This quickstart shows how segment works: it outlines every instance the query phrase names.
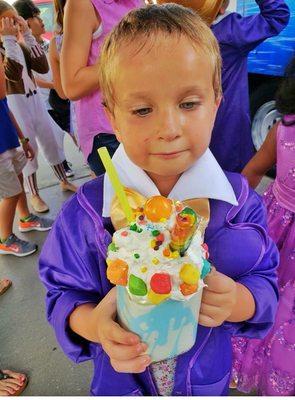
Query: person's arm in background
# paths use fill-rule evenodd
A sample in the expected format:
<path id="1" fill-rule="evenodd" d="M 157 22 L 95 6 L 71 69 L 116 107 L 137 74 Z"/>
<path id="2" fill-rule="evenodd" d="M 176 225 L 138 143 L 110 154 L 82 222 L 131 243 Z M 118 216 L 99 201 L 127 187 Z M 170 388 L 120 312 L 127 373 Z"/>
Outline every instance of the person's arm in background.
<path id="1" fill-rule="evenodd" d="M 87 62 L 91 44 L 93 32 L 98 28 L 100 21 L 94 10 L 93 6 L 89 0 L 78 1 L 76 0 L 68 0 L 65 7 L 63 44 L 62 46 L 60 62 L 61 68 L 61 81 L 65 96 L 71 100 L 77 100 L 99 89 L 97 69 L 97 65 L 87 66 Z"/>
<path id="2" fill-rule="evenodd" d="M 52 38 L 50 42 L 49 49 L 49 60 L 53 78 L 53 87 L 56 91 L 60 98 L 65 99 L 67 99 L 62 87 L 60 71 L 60 60 L 58 52 L 56 46 L 56 42 L 55 38 Z"/>
<path id="3" fill-rule="evenodd" d="M 250 186 L 255 189 L 267 171 L 275 165 L 276 161 L 276 137 L 278 125 L 280 123 L 276 123 L 271 129 L 268 134 L 260 149 L 246 165 L 241 173 L 246 177 L 248 181 Z"/>
<path id="4" fill-rule="evenodd" d="M 53 82 L 49 82 L 35 77 L 35 80 L 38 87 L 43 88 L 50 89 L 54 89 L 54 85 Z"/>
<path id="5" fill-rule="evenodd" d="M 22 80 L 22 75 L 23 67 L 21 63 L 22 57 L 22 52 L 20 47 L 17 43 L 16 35 L 18 31 L 18 27 L 11 18 L 3 18 L 0 22 L 0 35 L 2 40 L 1 55 L 1 62 L 3 57 L 3 62 L 5 77 L 7 79 L 14 82 Z"/>
<path id="6" fill-rule="evenodd" d="M 284 0 L 255 0 L 260 9 L 260 13 L 249 16 L 243 17 L 239 14 L 233 13 L 226 17 L 224 21 L 228 20 L 227 40 L 233 46 L 240 49 L 244 53 L 248 53 L 255 48 L 266 39 L 279 34 L 288 24 L 290 16 L 290 12 L 288 7 Z"/>
<path id="7" fill-rule="evenodd" d="M 0 54 L 0 100 L 4 99 L 6 95 L 6 84 L 4 68 L 3 61 L 1 53 Z"/>

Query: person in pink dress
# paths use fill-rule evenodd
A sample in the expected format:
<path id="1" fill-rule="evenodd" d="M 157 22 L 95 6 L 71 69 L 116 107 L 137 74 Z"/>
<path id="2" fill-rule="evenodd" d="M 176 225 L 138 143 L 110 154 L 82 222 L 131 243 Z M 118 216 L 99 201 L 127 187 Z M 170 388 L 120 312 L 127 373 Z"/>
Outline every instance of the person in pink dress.
<path id="1" fill-rule="evenodd" d="M 276 164 L 277 168 L 277 175 L 275 180 L 269 187 L 263 197 L 267 209 L 269 234 L 275 242 L 280 252 L 280 264 L 278 268 L 278 281 L 280 289 L 280 297 L 275 322 L 267 336 L 262 340 L 241 338 L 237 337 L 233 338 L 233 345 L 234 359 L 232 373 L 232 378 L 239 390 L 245 392 L 256 390 L 258 395 L 284 396 L 295 395 L 295 56 L 287 67 L 286 76 L 278 92 L 276 104 L 278 110 L 282 115 L 282 120 L 271 129 L 264 143 L 261 148 L 245 167 L 242 173 L 246 176 L 251 186 L 255 189 L 266 171 Z"/>
<path id="2" fill-rule="evenodd" d="M 116 24 L 131 10 L 144 5 L 144 0 L 87 0 L 83 1 L 67 0 L 65 7 L 63 41 L 61 53 L 61 76 L 62 84 L 66 97 L 75 102 L 75 111 L 79 144 L 85 159 L 96 176 L 104 173 L 104 168 L 97 154 L 97 149 L 105 145 L 112 156 L 119 144 L 105 114 L 98 80 L 98 58 L 103 40 Z"/>

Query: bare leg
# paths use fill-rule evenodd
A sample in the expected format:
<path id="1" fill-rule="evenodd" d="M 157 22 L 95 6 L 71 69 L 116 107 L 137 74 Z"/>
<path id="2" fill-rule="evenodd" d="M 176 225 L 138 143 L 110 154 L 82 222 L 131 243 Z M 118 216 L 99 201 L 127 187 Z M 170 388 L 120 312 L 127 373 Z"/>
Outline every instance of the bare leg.
<path id="1" fill-rule="evenodd" d="M 3 240 L 7 239 L 12 233 L 13 231 L 13 223 L 15 215 L 16 208 L 19 197 L 19 194 L 12 197 L 2 199 L 0 203 L 0 238 Z"/>
<path id="2" fill-rule="evenodd" d="M 24 191 L 25 190 L 23 190 L 19 197 L 17 204 L 17 209 L 19 216 L 20 219 L 27 218 L 30 214 L 30 212 L 28 206 L 26 195 Z M 22 187 L 23 189 L 23 176 L 21 173 L 18 177 L 20 181 Z"/>

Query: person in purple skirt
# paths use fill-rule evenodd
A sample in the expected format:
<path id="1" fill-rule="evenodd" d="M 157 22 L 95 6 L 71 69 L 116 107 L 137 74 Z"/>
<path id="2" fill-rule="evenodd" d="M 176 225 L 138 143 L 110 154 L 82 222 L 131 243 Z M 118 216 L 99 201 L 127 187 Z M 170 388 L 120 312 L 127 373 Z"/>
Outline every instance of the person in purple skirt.
<path id="1" fill-rule="evenodd" d="M 269 233 L 277 245 L 280 252 L 280 264 L 278 270 L 278 279 L 280 290 L 279 304 L 274 325 L 264 340 L 247 339 L 239 337 L 233 339 L 234 357 L 233 378 L 241 391 L 248 392 L 255 389 L 260 395 L 279 396 L 295 396 L 295 57 L 288 67 L 286 73 L 286 77 L 277 95 L 276 107 L 283 115 L 283 119 L 272 128 L 260 150 L 247 165 L 243 171 L 251 186 L 255 188 L 266 171 L 276 164 L 277 168 L 277 175 L 275 180 L 265 192 L 263 200 L 267 208 Z"/>
<path id="2" fill-rule="evenodd" d="M 190 350 L 174 358 L 151 364 L 146 345 L 138 336 L 120 327 L 116 320 L 116 288 L 112 287 L 106 276 L 106 252 L 114 231 L 110 217 L 111 200 L 114 194 L 107 176 L 103 175 L 85 184 L 74 197 L 63 207 L 45 244 L 39 261 L 40 277 L 47 290 L 46 301 L 47 317 L 64 352 L 75 362 L 94 360 L 94 374 L 91 387 L 91 395 L 185 395 L 227 395 L 232 363 L 231 335 L 235 334 L 262 339 L 272 326 L 276 309 L 278 296 L 276 270 L 278 259 L 277 248 L 266 232 L 266 213 L 260 198 L 248 185 L 246 179 L 235 173 L 224 173 L 208 148 L 214 121 L 221 97 L 221 59 L 217 42 L 209 27 L 191 9 L 172 4 L 161 5 L 153 5 L 131 11 L 108 36 L 102 48 L 98 79 L 103 96 L 105 108 L 117 137 L 121 143 L 113 158 L 122 184 L 148 197 L 159 194 L 175 199 L 209 198 L 211 218 L 204 238 L 210 249 L 209 260 L 214 267 L 205 280 L 196 341 Z"/>

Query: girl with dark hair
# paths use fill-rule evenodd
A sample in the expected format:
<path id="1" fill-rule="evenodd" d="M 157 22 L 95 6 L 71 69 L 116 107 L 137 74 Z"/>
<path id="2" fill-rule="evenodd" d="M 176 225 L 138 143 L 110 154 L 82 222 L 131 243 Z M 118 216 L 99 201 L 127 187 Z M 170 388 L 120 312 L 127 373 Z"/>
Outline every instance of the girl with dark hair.
<path id="1" fill-rule="evenodd" d="M 245 392 L 256 389 L 259 395 L 271 395 L 282 396 L 295 395 L 295 275 L 295 56 L 287 67 L 285 78 L 278 91 L 276 98 L 276 105 L 278 110 L 282 115 L 282 120 L 271 129 L 264 143 L 261 148 L 246 166 L 242 172 L 247 178 L 251 186 L 255 188 L 267 170 L 277 164 L 277 175 L 275 180 L 266 191 L 263 198 L 267 209 L 269 234 L 275 242 L 280 252 L 280 264 L 278 270 L 278 280 L 280 288 L 280 298 L 275 322 L 273 327 L 264 340 L 247 339 L 238 337 L 233 340 L 234 357 L 233 376 L 239 390 Z"/>

